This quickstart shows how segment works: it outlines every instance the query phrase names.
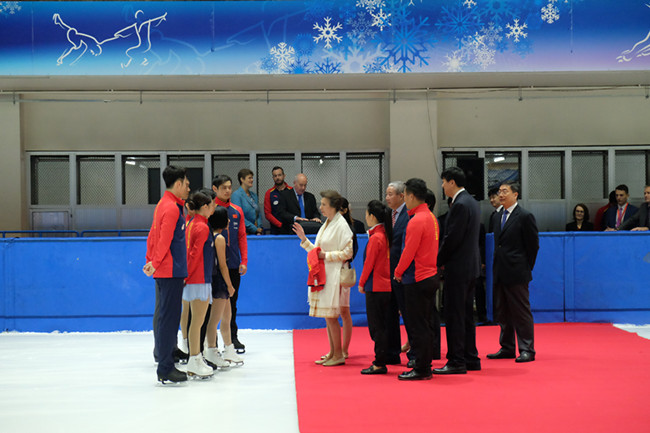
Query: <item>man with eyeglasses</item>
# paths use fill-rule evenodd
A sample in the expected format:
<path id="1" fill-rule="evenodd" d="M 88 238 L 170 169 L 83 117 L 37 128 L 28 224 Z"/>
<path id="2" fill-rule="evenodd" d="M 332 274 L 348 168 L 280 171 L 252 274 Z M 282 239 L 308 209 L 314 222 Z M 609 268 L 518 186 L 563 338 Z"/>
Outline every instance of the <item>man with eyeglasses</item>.
<path id="1" fill-rule="evenodd" d="M 490 359 L 511 359 L 516 357 L 515 334 L 520 355 L 514 360 L 519 363 L 534 361 L 536 353 L 534 347 L 534 324 L 529 299 L 529 283 L 532 279 L 532 272 L 539 248 L 539 237 L 535 217 L 517 203 L 520 192 L 519 184 L 513 181 L 507 181 L 502 183 L 499 189 L 499 199 L 503 207 L 493 218 L 491 224 L 494 229 L 495 244 L 493 270 L 494 280 L 494 294 L 496 309 L 496 318 L 501 329 L 499 341 L 501 347 L 498 352 L 486 355 Z"/>

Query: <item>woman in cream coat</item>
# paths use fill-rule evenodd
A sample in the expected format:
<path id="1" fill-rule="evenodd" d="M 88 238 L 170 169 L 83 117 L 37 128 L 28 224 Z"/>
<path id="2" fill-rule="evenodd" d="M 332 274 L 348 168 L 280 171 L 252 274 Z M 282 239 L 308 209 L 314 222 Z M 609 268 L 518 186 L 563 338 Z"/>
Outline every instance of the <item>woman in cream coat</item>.
<path id="1" fill-rule="evenodd" d="M 293 225 L 293 230 L 301 240 L 301 246 L 308 252 L 317 247 L 322 248 L 319 258 L 324 259 L 325 264 L 326 282 L 323 290 L 314 292 L 310 291 L 308 296 L 310 307 L 309 315 L 315 317 L 322 317 L 326 319 L 328 337 L 330 348 L 328 356 L 315 362 L 327 366 L 343 365 L 345 361 L 341 344 L 341 330 L 338 320 L 340 312 L 340 274 L 343 263 L 352 257 L 353 244 L 352 237 L 352 232 L 347 222 L 339 212 L 343 202 L 341 195 L 337 191 L 321 191 L 321 197 L 320 211 L 327 219 L 317 233 L 315 243 L 311 243 L 306 237 L 303 228 L 297 223 Z"/>

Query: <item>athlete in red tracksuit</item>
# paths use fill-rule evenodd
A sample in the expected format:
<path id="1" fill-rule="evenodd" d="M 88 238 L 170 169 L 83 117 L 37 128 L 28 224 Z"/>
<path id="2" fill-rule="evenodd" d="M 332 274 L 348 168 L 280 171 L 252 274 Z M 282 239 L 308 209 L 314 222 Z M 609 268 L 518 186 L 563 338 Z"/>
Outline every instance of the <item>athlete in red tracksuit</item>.
<path id="1" fill-rule="evenodd" d="M 378 200 L 373 200 L 368 205 L 366 212 L 366 222 L 370 228 L 368 242 L 364 254 L 364 262 L 363 269 L 359 282 L 359 292 L 365 293 L 366 303 L 366 310 L 370 335 L 375 344 L 375 358 L 371 366 L 365 369 L 361 370 L 361 374 L 384 374 L 388 372 L 386 366 L 389 361 L 388 344 L 389 329 L 388 328 L 391 298 L 391 287 L 389 249 L 392 238 L 392 229 L 391 210 Z"/>
<path id="2" fill-rule="evenodd" d="M 408 336 L 411 347 L 415 349 L 415 366 L 413 370 L 405 372 L 397 377 L 401 380 L 422 380 L 431 378 L 431 362 L 433 358 L 434 338 L 434 332 L 431 323 L 431 318 L 435 311 L 435 294 L 439 284 L 437 272 L 437 261 L 439 234 L 439 227 L 437 219 L 430 211 L 425 201 L 427 193 L 426 183 L 422 179 L 412 178 L 405 183 L 405 202 L 411 219 L 407 224 L 402 255 L 394 273 L 395 280 L 402 282 L 404 286 L 406 314 L 409 318 L 411 330 Z"/>
<path id="3" fill-rule="evenodd" d="M 176 347 L 176 342 L 181 310 L 181 301 L 183 290 L 183 281 L 187 274 L 187 263 L 185 243 L 185 223 L 183 215 L 184 200 L 189 194 L 189 184 L 185 168 L 167 166 L 162 175 L 167 189 L 155 209 L 152 224 L 147 241 L 146 263 L 142 270 L 146 275 L 154 277 L 156 284 L 156 295 L 158 310 L 157 318 L 154 328 L 155 347 L 154 351 L 158 356 L 158 366 L 157 370 L 158 380 L 162 382 L 177 382 L 186 380 L 188 376 L 174 367 L 173 351 Z"/>

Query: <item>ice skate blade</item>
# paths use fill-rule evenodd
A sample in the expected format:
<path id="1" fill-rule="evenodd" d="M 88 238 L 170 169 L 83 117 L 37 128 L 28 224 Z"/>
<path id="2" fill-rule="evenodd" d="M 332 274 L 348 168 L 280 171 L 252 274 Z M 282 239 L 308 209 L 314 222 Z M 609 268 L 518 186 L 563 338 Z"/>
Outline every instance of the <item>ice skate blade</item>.
<path id="1" fill-rule="evenodd" d="M 188 381 L 174 382 L 167 379 L 160 379 L 159 377 L 158 381 L 158 385 L 161 386 L 169 387 L 170 386 L 175 387 L 179 387 L 186 386 L 187 382 Z"/>
<path id="2" fill-rule="evenodd" d="M 208 380 L 212 378 L 213 376 L 213 374 L 205 375 L 199 375 L 192 372 L 187 372 L 188 378 L 189 379 L 190 378 L 193 380 Z"/>
<path id="3" fill-rule="evenodd" d="M 228 361 L 230 364 L 230 366 L 237 367 L 243 366 L 244 365 L 244 361 L 237 362 L 230 360 L 225 360 Z"/>

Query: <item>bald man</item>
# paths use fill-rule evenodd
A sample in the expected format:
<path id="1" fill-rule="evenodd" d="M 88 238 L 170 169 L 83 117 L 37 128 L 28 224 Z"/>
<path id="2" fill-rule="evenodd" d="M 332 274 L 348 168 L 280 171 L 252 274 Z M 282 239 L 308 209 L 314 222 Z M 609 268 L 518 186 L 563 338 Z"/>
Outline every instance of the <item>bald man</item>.
<path id="1" fill-rule="evenodd" d="M 278 213 L 279 219 L 282 223 L 281 234 L 293 234 L 291 228 L 295 222 L 302 222 L 311 221 L 321 223 L 320 216 L 314 195 L 306 191 L 308 179 L 304 174 L 300 173 L 294 178 L 293 189 L 286 189 L 281 192 L 278 207 Z"/>

